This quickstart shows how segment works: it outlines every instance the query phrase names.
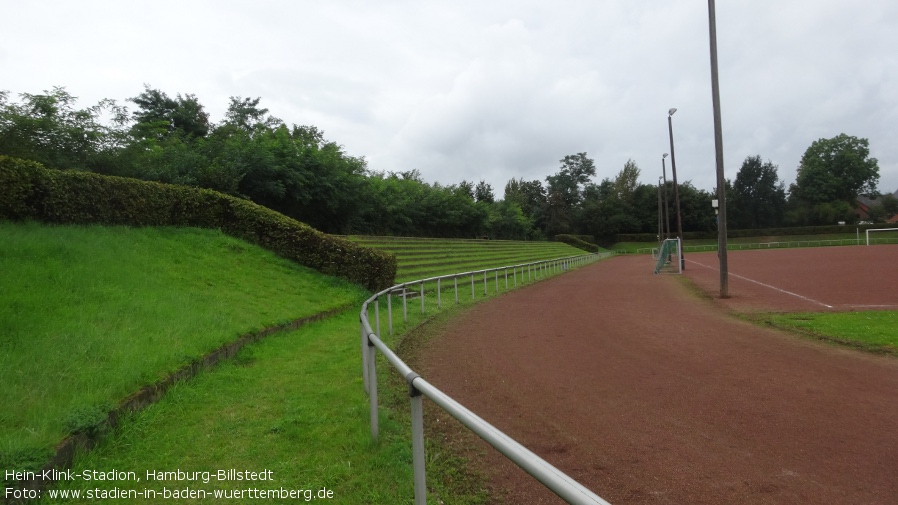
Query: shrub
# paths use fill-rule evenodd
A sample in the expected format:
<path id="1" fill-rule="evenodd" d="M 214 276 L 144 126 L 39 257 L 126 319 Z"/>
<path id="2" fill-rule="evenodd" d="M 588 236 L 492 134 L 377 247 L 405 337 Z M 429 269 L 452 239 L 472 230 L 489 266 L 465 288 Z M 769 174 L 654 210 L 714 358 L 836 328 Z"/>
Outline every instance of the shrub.
<path id="1" fill-rule="evenodd" d="M 74 171 L 62 171 L 47 169 L 37 163 L 0 155 L 0 219 L 21 220 L 31 219 L 56 224 L 94 224 L 140 226 L 186 226 L 221 229 L 225 233 L 269 249 L 282 256 L 327 274 L 343 278 L 375 291 L 392 286 L 398 263 L 393 255 L 365 247 L 325 234 L 302 223 L 254 203 L 210 190 Z"/>

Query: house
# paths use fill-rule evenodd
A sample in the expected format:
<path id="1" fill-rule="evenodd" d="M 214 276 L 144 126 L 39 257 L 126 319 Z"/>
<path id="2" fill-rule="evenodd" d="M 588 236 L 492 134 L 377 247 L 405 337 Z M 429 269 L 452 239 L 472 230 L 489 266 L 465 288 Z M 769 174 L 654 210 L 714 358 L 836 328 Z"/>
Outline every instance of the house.
<path id="1" fill-rule="evenodd" d="M 870 219 L 870 213 L 869 215 L 870 208 L 881 202 L 884 197 L 878 197 L 874 199 L 870 198 L 871 197 L 860 195 L 856 200 L 856 206 L 854 211 L 859 221 L 866 221 Z M 894 214 L 886 219 L 886 223 L 898 223 L 898 214 Z M 897 199 L 898 199 L 898 189 L 890 195 Z"/>

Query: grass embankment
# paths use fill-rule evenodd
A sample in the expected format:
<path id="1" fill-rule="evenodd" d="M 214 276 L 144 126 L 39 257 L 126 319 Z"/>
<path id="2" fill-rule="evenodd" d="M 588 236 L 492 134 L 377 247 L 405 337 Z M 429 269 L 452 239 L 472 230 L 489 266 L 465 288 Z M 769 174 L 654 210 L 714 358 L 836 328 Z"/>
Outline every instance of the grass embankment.
<path id="1" fill-rule="evenodd" d="M 354 305 L 363 295 L 363 290 L 345 281 L 325 276 L 241 241 L 210 230 L 167 228 L 79 227 L 0 223 L 0 284 L 0 384 L 0 466 L 17 465 L 46 453 L 69 432 L 92 428 L 108 410 L 130 394 L 244 334 L 341 307 Z"/>
<path id="2" fill-rule="evenodd" d="M 398 262 L 397 283 L 440 275 L 520 264 L 530 262 L 587 254 L 582 250 L 561 242 L 547 242 L 488 240 L 442 239 L 349 236 L 349 241 L 395 254 Z"/>
<path id="3" fill-rule="evenodd" d="M 170 390 L 161 401 L 130 417 L 94 451 L 76 457 L 74 472 L 119 470 L 136 472 L 142 482 L 82 481 L 61 484 L 59 490 L 193 488 L 244 491 L 251 487 L 332 490 L 336 503 L 398 503 L 410 500 L 412 483 L 409 425 L 404 385 L 381 363 L 381 440 L 371 442 L 360 368 L 357 310 L 365 296 L 360 289 L 287 262 L 253 246 L 213 232 L 199 230 L 80 227 L 1 224 L 0 267 L 16 274 L 4 277 L 2 325 L 4 386 L 2 406 L 4 469 L 28 470 L 27 448 L 52 446 L 89 409 L 105 409 L 136 389 L 242 333 L 348 303 L 353 307 L 339 316 L 251 344 L 230 361 Z M 485 493 L 458 460 L 429 439 L 429 482 L 433 501 L 450 496 L 458 503 L 481 503 Z M 147 482 L 146 471 L 213 471 L 231 468 L 254 471 L 271 470 L 276 480 L 266 487 L 263 482 Z M 401 322 L 401 300 L 394 299 L 396 336 L 434 313 L 435 300 L 428 300 L 427 315 L 410 309 L 407 323 Z M 90 499 L 49 500 L 53 503 L 88 503 Z M 134 499 L 146 503 L 158 502 L 158 498 Z M 398 337 L 383 337 L 394 344 Z"/>
<path id="4" fill-rule="evenodd" d="M 161 493 L 163 488 L 248 493 L 250 489 L 303 490 L 295 499 L 252 499 L 253 503 L 281 503 L 305 501 L 307 489 L 316 495 L 321 491 L 330 489 L 332 499 L 326 503 L 407 503 L 412 480 L 411 451 L 406 425 L 396 422 L 386 408 L 381 417 L 381 439 L 375 443 L 369 435 L 367 404 L 360 373 L 357 314 L 348 310 L 341 315 L 294 331 L 275 335 L 244 349 L 235 359 L 170 391 L 165 398 L 133 417 L 97 449 L 77 459 L 74 471 L 119 469 L 136 471 L 142 483 L 86 482 L 63 483 L 59 489 L 86 492 L 97 487 L 108 492 L 116 488 L 151 489 Z M 273 480 L 211 481 L 147 481 L 147 471 L 175 471 L 180 469 L 187 472 L 237 469 L 241 471 L 270 472 Z M 206 495 L 193 503 L 240 503 L 259 496 L 243 495 L 243 501 Z M 46 503 L 93 503 L 83 499 L 46 500 Z M 159 503 L 159 498 L 139 497 L 129 500 L 136 503 Z"/>

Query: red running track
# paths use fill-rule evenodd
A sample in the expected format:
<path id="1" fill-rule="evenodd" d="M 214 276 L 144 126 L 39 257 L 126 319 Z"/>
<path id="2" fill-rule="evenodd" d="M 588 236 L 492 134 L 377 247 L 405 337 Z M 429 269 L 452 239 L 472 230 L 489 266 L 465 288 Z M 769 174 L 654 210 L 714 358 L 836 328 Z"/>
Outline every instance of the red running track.
<path id="1" fill-rule="evenodd" d="M 418 367 L 425 378 L 613 504 L 898 504 L 898 360 L 807 340 L 740 321 L 696 293 L 680 275 L 651 275 L 652 263 L 646 256 L 616 257 L 482 303 L 456 318 L 453 325 L 423 348 Z M 562 501 L 489 447 L 482 461 L 491 472 L 493 488 L 513 504 L 558 503 Z M 426 422 L 433 422 L 436 405 L 425 406 Z M 840 304 L 841 295 L 823 298 Z M 743 268 L 735 254 L 731 265 Z M 700 268 L 687 264 L 688 272 Z"/>

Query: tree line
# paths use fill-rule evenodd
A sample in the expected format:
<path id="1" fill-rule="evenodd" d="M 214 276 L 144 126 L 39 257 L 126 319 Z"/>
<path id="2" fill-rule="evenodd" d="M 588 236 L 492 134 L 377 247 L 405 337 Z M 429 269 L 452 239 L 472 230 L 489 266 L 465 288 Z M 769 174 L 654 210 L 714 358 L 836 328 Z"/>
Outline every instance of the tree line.
<path id="1" fill-rule="evenodd" d="M 510 179 L 500 199 L 489 183 L 465 181 L 450 185 L 425 182 L 418 170 L 370 171 L 364 158 L 349 155 L 342 145 L 328 139 L 314 126 L 289 125 L 260 105 L 261 98 L 230 97 L 224 120 L 214 124 L 195 94 L 171 96 L 146 84 L 140 94 L 127 100 L 132 108 L 107 99 L 85 109 L 76 108 L 77 99 L 60 86 L 40 94 L 22 93 L 15 103 L 6 91 L 0 92 L 0 154 L 37 161 L 51 168 L 80 170 L 211 189 L 259 203 L 328 233 L 539 240 L 562 234 L 590 235 L 600 240 L 621 233 L 656 233 L 659 223 L 659 195 L 672 195 L 672 182 L 665 187 L 639 183 L 640 168 L 630 159 L 614 177 L 595 182 L 596 166 L 586 153 L 570 154 L 559 160 L 558 171 L 542 180 Z M 861 193 L 875 195 L 879 169 L 866 140 L 844 135 L 814 142 L 802 158 L 796 182 L 786 191 L 774 165 L 756 156 L 746 158 L 733 183 L 727 182 L 730 228 L 754 228 L 793 225 L 832 224 L 839 220 L 851 220 L 854 200 Z M 683 231 L 710 231 L 717 227 L 709 193 L 686 181 L 678 186 Z M 673 198 L 667 198 L 667 215 L 674 216 Z M 880 214 L 896 212 L 890 207 Z"/>

